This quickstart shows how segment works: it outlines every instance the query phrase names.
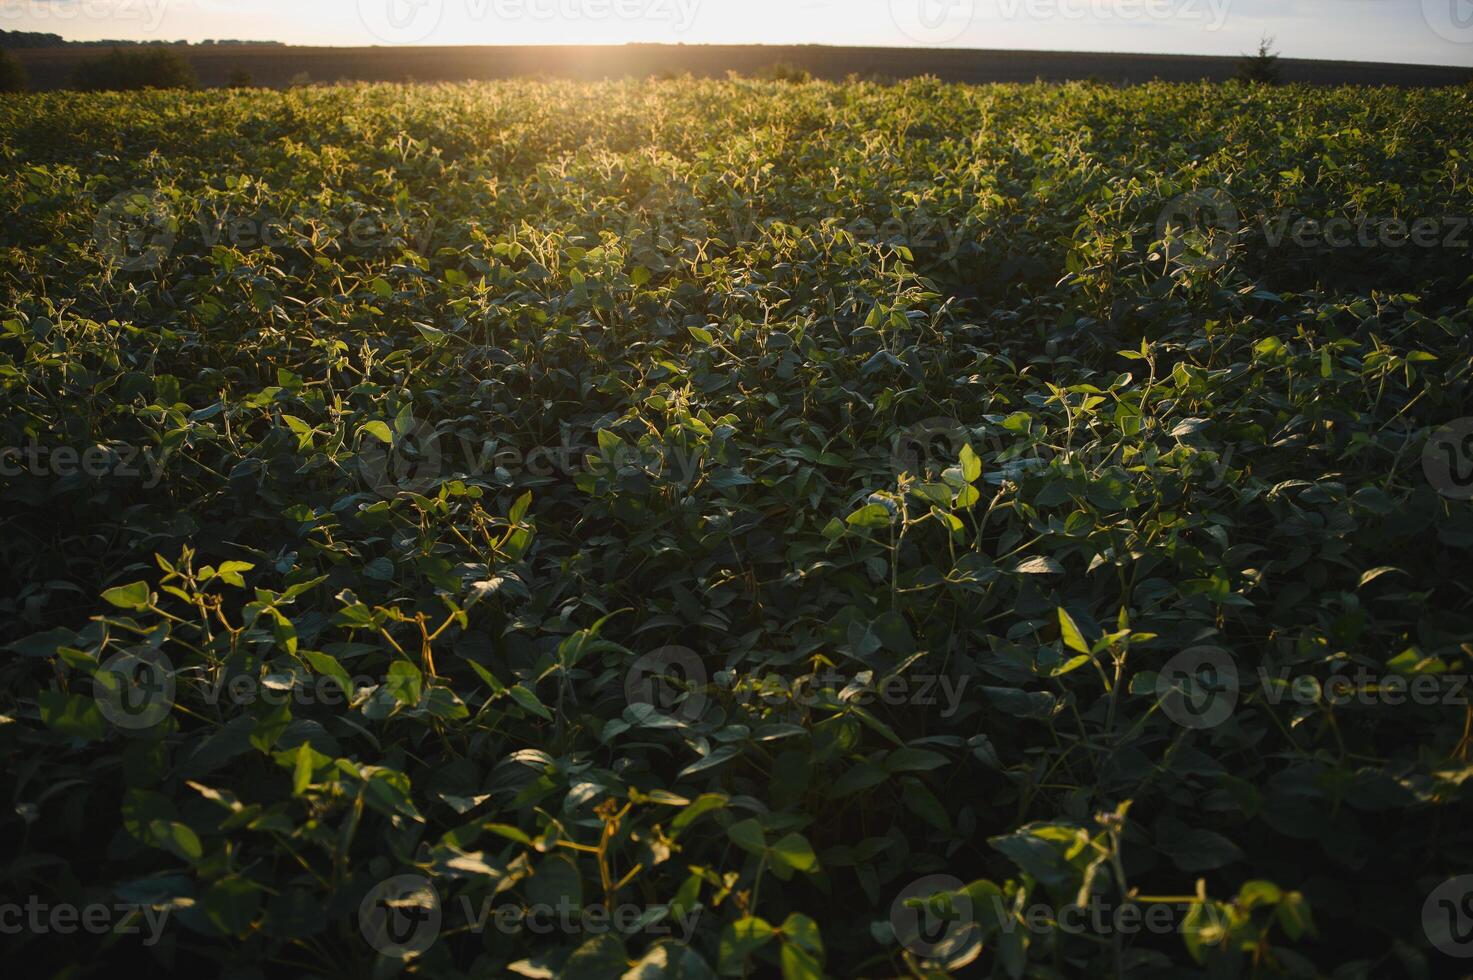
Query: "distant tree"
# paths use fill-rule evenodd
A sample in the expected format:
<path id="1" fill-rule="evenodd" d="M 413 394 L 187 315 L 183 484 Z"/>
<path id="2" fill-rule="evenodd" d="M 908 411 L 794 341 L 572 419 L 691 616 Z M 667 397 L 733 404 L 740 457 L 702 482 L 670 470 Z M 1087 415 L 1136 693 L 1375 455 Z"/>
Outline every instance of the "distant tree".
<path id="1" fill-rule="evenodd" d="M 4 49 L 0 49 L 0 92 L 18 92 L 25 91 L 28 86 L 28 75 L 23 65 L 12 55 Z"/>
<path id="2" fill-rule="evenodd" d="M 252 73 L 247 70 L 238 68 L 233 70 L 229 78 L 228 85 L 231 88 L 247 88 L 254 87 L 254 79 Z"/>
<path id="3" fill-rule="evenodd" d="M 67 42 L 59 35 L 47 33 L 0 30 L 0 48 L 40 48 L 64 46 Z"/>
<path id="4" fill-rule="evenodd" d="M 76 88 L 89 91 L 127 91 L 144 89 L 193 88 L 197 80 L 193 67 L 184 56 L 166 46 L 141 50 L 127 50 L 115 48 L 106 54 L 80 62 L 73 73 L 73 83 Z"/>
<path id="5" fill-rule="evenodd" d="M 1276 85 L 1282 83 L 1282 74 L 1279 62 L 1279 54 L 1273 51 L 1274 38 L 1266 35 L 1261 40 L 1256 55 L 1244 55 L 1238 65 L 1237 80 L 1254 84 Z"/>

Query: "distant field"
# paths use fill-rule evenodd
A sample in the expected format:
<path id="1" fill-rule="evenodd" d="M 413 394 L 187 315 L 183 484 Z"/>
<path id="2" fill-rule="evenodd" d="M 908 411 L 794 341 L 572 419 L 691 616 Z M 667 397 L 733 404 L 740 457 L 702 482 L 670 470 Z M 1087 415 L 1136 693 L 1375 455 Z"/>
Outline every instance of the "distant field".
<path id="1" fill-rule="evenodd" d="M 263 45 L 187 49 L 204 86 L 224 86 L 236 70 L 249 71 L 258 86 L 282 87 L 304 72 L 314 81 L 444 81 L 487 80 L 541 74 L 587 80 L 670 72 L 719 77 L 732 70 L 747 75 L 775 62 L 790 62 L 828 80 L 851 75 L 898 78 L 932 74 L 946 81 L 981 83 L 1096 79 L 1112 82 L 1227 80 L 1235 74 L 1236 58 L 1086 53 L 795 46 L 688 46 L 646 45 L 595 47 L 566 46 L 323 48 Z M 1397 64 L 1284 60 L 1285 80 L 1318 84 L 1355 84 L 1421 87 L 1461 84 L 1473 78 L 1473 68 L 1417 66 Z M 94 47 L 17 50 L 38 90 L 65 88 L 77 61 L 98 53 Z"/>
<path id="2" fill-rule="evenodd" d="M 288 91 L 45 93 L 0 97 L 0 809 L 0 948 L 49 978 L 148 969 L 154 977 L 649 980 L 908 978 L 1211 980 L 1441 978 L 1473 950 L 1462 912 L 1473 903 L 1473 417 L 1473 89 L 772 82 L 741 78 L 296 87 Z M 25 908 L 127 915 L 128 933 L 12 927 Z"/>

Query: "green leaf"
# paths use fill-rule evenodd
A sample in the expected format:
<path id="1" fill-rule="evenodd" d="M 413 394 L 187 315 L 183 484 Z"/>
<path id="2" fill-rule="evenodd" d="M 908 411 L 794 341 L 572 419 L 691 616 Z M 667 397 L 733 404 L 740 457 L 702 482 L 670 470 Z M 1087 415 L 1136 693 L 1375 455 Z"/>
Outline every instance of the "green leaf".
<path id="1" fill-rule="evenodd" d="M 969 443 L 963 445 L 960 454 L 960 461 L 963 478 L 969 483 L 974 483 L 981 477 L 983 469 L 981 460 Z"/>
<path id="2" fill-rule="evenodd" d="M 250 932 L 260 910 L 262 895 L 260 888 L 249 880 L 238 877 L 229 877 L 212 883 L 202 895 L 200 904 L 209 921 L 224 934 L 236 937 L 243 937 Z"/>
<path id="3" fill-rule="evenodd" d="M 725 795 L 714 793 L 706 793 L 700 795 L 688 805 L 681 810 L 671 823 L 671 830 L 677 835 L 689 826 L 702 815 L 708 812 L 725 807 L 728 799 Z"/>
<path id="4" fill-rule="evenodd" d="M 387 675 L 386 686 L 390 694 L 400 703 L 408 707 L 414 707 L 420 703 L 423 693 L 423 674 L 417 666 L 407 660 L 396 660 L 391 664 Z"/>
<path id="5" fill-rule="evenodd" d="M 365 434 L 376 439 L 384 445 L 393 445 L 393 433 L 388 424 L 378 419 L 364 424 L 358 429 L 360 437 Z"/>
<path id="6" fill-rule="evenodd" d="M 1037 556 L 1026 560 L 1018 564 L 1014 570 L 1017 573 L 1033 575 L 1042 574 L 1062 574 L 1064 570 L 1063 566 L 1053 558 L 1045 556 Z"/>
<path id="7" fill-rule="evenodd" d="M 151 598 L 150 588 L 145 581 L 138 581 L 127 585 L 110 588 L 102 593 L 102 598 L 113 606 L 134 611 L 142 611 L 148 608 Z"/>
<path id="8" fill-rule="evenodd" d="M 1290 939 L 1297 941 L 1305 934 L 1316 935 L 1317 933 L 1309 902 L 1301 893 L 1296 891 L 1285 894 L 1280 901 L 1275 911 L 1276 918 Z"/>
<path id="9" fill-rule="evenodd" d="M 890 753 L 884 760 L 884 767 L 890 772 L 929 771 L 947 766 L 951 762 L 947 757 L 939 753 L 925 749 L 906 747 Z"/>
<path id="10" fill-rule="evenodd" d="M 718 766 L 736 756 L 739 750 L 734 747 L 727 746 L 716 749 L 704 757 L 686 767 L 676 776 L 677 780 Z"/>
<path id="11" fill-rule="evenodd" d="M 1091 648 L 1080 629 L 1071 616 L 1063 607 L 1059 607 L 1057 611 L 1062 640 L 1068 648 L 1087 655 L 1091 653 Z"/>
<path id="12" fill-rule="evenodd" d="M 846 523 L 851 526 L 866 528 L 888 527 L 892 522 L 892 516 L 890 510 L 880 504 L 868 504 L 861 507 L 849 515 L 846 519 Z"/>
<path id="13" fill-rule="evenodd" d="M 553 720 L 552 712 L 538 699 L 534 692 L 522 684 L 518 684 L 507 690 L 509 695 L 519 706 L 537 716 L 549 721 Z"/>
<path id="14" fill-rule="evenodd" d="M 816 870 L 818 864 L 816 855 L 806 838 L 796 833 L 790 833 L 776 841 L 769 850 L 773 861 L 789 868 L 807 873 Z"/>
<path id="15" fill-rule="evenodd" d="M 762 854 L 766 852 L 767 845 L 764 832 L 760 823 L 754 819 L 746 819 L 733 824 L 726 830 L 731 840 L 744 850 L 753 854 Z"/>
<path id="16" fill-rule="evenodd" d="M 822 980 L 823 974 L 820 960 L 811 953 L 795 945 L 784 943 L 781 952 L 781 966 L 784 980 Z"/>
<path id="17" fill-rule="evenodd" d="M 734 975 L 742 973 L 747 958 L 774 938 L 776 930 L 762 918 L 749 916 L 728 925 L 722 933 L 718 948 L 718 968 L 723 975 Z"/>
<path id="18" fill-rule="evenodd" d="M 67 736 L 88 741 L 103 739 L 107 728 L 105 720 L 94 699 L 53 691 L 43 691 L 36 696 L 42 722 L 53 730 Z"/>
<path id="19" fill-rule="evenodd" d="M 178 821 L 154 820 L 149 825 L 150 837 L 154 846 L 169 851 L 182 859 L 193 862 L 201 859 L 203 855 L 203 846 L 196 832 L 190 826 Z"/>

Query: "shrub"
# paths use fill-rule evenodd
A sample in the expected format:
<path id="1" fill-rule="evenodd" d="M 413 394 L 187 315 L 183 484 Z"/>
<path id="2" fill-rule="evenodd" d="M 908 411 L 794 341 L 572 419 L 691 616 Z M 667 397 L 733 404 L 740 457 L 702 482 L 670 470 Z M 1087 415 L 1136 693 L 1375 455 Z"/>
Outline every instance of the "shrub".
<path id="1" fill-rule="evenodd" d="M 28 85 L 28 77 L 24 66 L 12 55 L 4 49 L 0 49 L 0 92 L 16 92 L 25 91 Z"/>
<path id="2" fill-rule="evenodd" d="M 88 91 L 128 91 L 146 89 L 191 88 L 196 84 L 195 71 L 187 59 L 173 50 L 158 47 L 136 50 L 114 48 L 106 54 L 81 61 L 73 73 L 73 83 L 76 88 Z"/>
<path id="3" fill-rule="evenodd" d="M 250 88 L 255 86 L 253 75 L 250 71 L 243 69 L 235 69 L 230 75 L 228 83 L 228 87 L 233 88 Z"/>
<path id="4" fill-rule="evenodd" d="M 1248 83 L 1274 85 L 1282 83 L 1282 74 L 1278 54 L 1272 50 L 1274 39 L 1265 35 L 1261 40 L 1256 55 L 1244 55 L 1238 64 L 1237 80 Z"/>

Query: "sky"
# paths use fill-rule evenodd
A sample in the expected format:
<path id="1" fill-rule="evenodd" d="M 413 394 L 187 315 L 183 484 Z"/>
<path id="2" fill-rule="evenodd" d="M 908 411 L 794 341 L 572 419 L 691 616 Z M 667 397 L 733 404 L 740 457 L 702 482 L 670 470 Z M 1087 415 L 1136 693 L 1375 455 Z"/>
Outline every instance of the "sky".
<path id="1" fill-rule="evenodd" d="M 1256 49 L 1260 37 L 1270 35 L 1284 56 L 1473 66 L 1473 0 L 0 0 L 0 29 L 57 33 L 68 39 L 187 40 L 230 38 L 324 45 L 413 44 L 739 43 L 916 46 L 1234 55 Z"/>

